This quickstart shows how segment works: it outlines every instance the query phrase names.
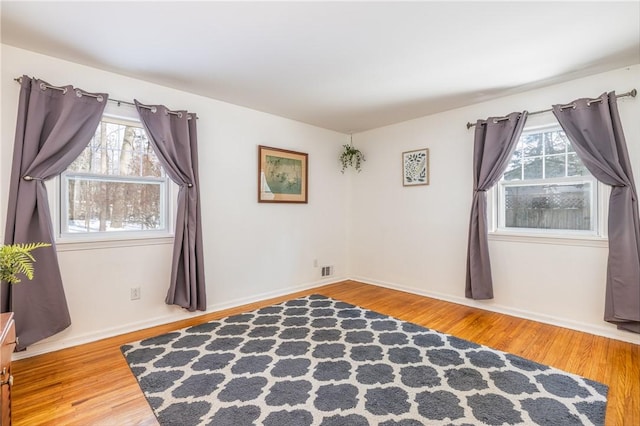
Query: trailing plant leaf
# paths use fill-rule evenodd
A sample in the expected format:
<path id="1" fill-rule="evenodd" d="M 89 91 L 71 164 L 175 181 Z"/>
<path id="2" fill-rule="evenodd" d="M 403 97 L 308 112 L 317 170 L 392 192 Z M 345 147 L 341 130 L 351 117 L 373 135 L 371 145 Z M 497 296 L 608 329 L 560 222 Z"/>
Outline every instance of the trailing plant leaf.
<path id="1" fill-rule="evenodd" d="M 351 145 L 343 145 L 344 149 L 339 158 L 342 166 L 341 172 L 344 173 L 347 167 L 354 167 L 356 171 L 361 172 L 361 163 L 366 161 L 363 153 L 359 150 L 355 148 Z"/>
<path id="2" fill-rule="evenodd" d="M 18 275 L 21 274 L 27 277 L 27 279 L 32 280 L 34 276 L 34 265 L 35 259 L 31 251 L 38 248 L 51 246 L 51 244 L 40 242 L 34 243 L 23 243 L 0 246 L 0 280 L 8 282 L 10 284 L 15 284 L 21 281 Z"/>

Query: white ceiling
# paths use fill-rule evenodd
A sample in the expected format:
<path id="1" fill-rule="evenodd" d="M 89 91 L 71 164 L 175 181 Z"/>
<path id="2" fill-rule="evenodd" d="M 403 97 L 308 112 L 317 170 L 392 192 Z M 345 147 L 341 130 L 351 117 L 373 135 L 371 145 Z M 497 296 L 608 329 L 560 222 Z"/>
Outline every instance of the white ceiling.
<path id="1" fill-rule="evenodd" d="M 1 35 L 3 43 L 320 126 L 345 133 L 358 132 L 590 74 L 640 63 L 640 1 L 612 2 L 286 2 L 1 2 Z"/>

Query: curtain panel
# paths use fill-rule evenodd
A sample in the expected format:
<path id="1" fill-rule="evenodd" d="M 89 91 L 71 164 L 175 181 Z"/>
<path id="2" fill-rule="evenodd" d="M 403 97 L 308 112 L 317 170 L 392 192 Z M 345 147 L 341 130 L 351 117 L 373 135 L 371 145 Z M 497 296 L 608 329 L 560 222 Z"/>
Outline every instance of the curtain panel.
<path id="1" fill-rule="evenodd" d="M 53 335 L 68 327 L 71 323 L 58 262 L 45 182 L 61 173 L 69 166 L 88 144 L 93 136 L 101 119 L 108 98 L 108 94 L 91 94 L 69 86 L 54 88 L 44 81 L 22 76 L 21 84 L 6 221 L 5 244 L 37 242 L 52 243 L 51 247 L 41 248 L 33 252 L 36 259 L 34 280 L 11 285 L 2 282 L 2 312 L 13 311 L 18 339 L 17 349 L 21 350 L 38 341 Z"/>
<path id="2" fill-rule="evenodd" d="M 181 111 L 170 111 L 163 105 L 146 106 L 135 100 L 136 107 L 156 154 L 163 165 L 168 175 L 179 187 L 171 277 L 166 299 L 166 303 L 180 306 L 190 311 L 206 310 L 206 291 L 204 269 L 202 231 L 200 201 L 196 120 L 196 115 Z"/>
<path id="3" fill-rule="evenodd" d="M 567 135 L 579 157 L 592 175 L 601 182 L 612 187 L 609 203 L 608 229 L 609 250 L 606 282 L 604 320 L 618 325 L 618 328 L 640 333 L 640 221 L 638 209 L 638 198 L 626 143 L 619 114 L 615 92 L 611 92 L 594 99 L 578 99 L 568 105 L 553 105 L 553 112 Z"/>
<path id="4" fill-rule="evenodd" d="M 506 169 L 523 129 L 527 116 L 527 110 L 521 113 L 514 112 L 505 117 L 482 120 L 478 120 L 475 127 L 473 164 L 473 195 L 469 229 L 465 297 L 480 300 L 493 298 L 493 289 L 491 269 L 488 245 L 488 231 L 486 191 L 496 184 Z"/>

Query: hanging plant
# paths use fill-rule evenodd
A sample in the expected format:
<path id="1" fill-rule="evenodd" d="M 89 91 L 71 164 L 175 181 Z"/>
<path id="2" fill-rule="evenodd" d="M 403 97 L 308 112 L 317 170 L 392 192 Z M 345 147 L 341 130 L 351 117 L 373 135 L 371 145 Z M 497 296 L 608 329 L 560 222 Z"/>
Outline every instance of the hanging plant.
<path id="1" fill-rule="evenodd" d="M 354 167 L 356 171 L 361 172 L 361 163 L 366 161 L 363 153 L 352 145 L 352 139 L 351 144 L 347 145 L 343 145 L 343 150 L 339 158 L 342 166 L 342 174 L 349 167 Z"/>

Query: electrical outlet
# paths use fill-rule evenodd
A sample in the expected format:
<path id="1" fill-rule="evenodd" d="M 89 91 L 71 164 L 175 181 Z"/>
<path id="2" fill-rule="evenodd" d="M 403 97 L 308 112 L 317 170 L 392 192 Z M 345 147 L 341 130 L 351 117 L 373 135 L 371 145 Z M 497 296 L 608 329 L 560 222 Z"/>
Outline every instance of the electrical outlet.
<path id="1" fill-rule="evenodd" d="M 132 300 L 136 300 L 140 299 L 141 295 L 141 288 L 139 287 L 132 287 L 130 290 L 130 299 Z"/>

